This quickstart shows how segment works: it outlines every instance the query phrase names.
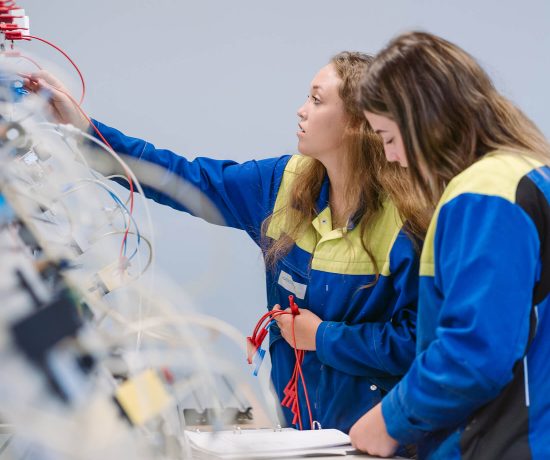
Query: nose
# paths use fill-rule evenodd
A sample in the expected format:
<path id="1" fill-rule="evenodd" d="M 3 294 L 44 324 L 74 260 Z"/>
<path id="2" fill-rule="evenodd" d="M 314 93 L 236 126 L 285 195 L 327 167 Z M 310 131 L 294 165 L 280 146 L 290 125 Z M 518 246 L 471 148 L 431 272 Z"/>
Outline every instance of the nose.
<path id="1" fill-rule="evenodd" d="M 399 161 L 398 158 L 392 150 L 387 148 L 384 148 L 384 151 L 387 161 L 390 162 L 390 163 Z"/>
<path id="2" fill-rule="evenodd" d="M 307 116 L 306 108 L 306 104 L 304 104 L 298 109 L 297 114 L 297 115 L 301 120 L 305 120 Z"/>

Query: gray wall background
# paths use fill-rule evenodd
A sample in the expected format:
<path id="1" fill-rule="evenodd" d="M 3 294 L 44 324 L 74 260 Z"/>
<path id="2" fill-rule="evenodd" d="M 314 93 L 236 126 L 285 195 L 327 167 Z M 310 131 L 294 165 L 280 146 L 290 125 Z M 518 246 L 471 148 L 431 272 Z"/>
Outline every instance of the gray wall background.
<path id="1" fill-rule="evenodd" d="M 442 35 L 472 53 L 492 75 L 498 87 L 515 102 L 550 136 L 550 32 L 550 2 L 543 0 L 470 0 L 450 1 L 432 0 L 342 1 L 312 0 L 281 0 L 270 2 L 255 0 L 97 0 L 91 3 L 80 0 L 19 0 L 31 19 L 31 31 L 63 47 L 78 62 L 88 84 L 88 95 L 84 107 L 93 116 L 120 129 L 191 158 L 199 155 L 241 161 L 295 152 L 296 111 L 305 99 L 311 78 L 334 53 L 346 49 L 376 52 L 394 35 L 407 30 L 419 28 Z M 263 264 L 258 250 L 243 232 L 215 227 L 162 206 L 151 204 L 156 228 L 158 267 L 188 291 L 202 310 L 220 316 L 248 334 L 265 307 Z M 20 46 L 59 65 L 72 77 L 72 69 L 52 50 L 37 42 Z M 69 82 L 79 93 L 76 77 Z"/>

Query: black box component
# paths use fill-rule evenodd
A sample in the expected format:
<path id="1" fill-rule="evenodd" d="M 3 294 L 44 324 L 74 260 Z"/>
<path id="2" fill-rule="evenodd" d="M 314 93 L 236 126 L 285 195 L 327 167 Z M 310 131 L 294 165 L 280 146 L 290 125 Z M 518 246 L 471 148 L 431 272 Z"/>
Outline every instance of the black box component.
<path id="1" fill-rule="evenodd" d="M 79 315 L 79 312 L 68 290 L 63 290 L 54 301 L 13 325 L 12 330 L 15 342 L 24 353 L 34 362 L 38 364 L 42 364 L 48 351 L 63 339 L 75 336 L 77 331 L 82 325 L 82 320 Z"/>

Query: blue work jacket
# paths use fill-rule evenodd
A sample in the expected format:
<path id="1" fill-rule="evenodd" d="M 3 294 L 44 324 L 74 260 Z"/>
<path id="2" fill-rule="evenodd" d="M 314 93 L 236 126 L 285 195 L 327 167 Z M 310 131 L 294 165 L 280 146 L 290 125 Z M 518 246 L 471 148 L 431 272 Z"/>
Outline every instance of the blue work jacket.
<path id="1" fill-rule="evenodd" d="M 279 260 L 273 270 L 266 270 L 267 309 L 279 304 L 284 308 L 288 307 L 288 295 L 293 294 L 299 307 L 309 309 L 323 320 L 316 334 L 316 351 L 306 352 L 302 366 L 311 405 L 313 420 L 319 422 L 323 428 L 337 428 L 347 433 L 355 421 L 381 400 L 382 396 L 393 387 L 407 370 L 414 357 L 419 256 L 411 239 L 404 233 L 398 213 L 390 201 L 386 201 L 383 209 L 367 230 L 367 242 L 375 258 L 380 275 L 375 284 L 376 269 L 362 246 L 360 226 L 352 222 L 347 228 L 333 229 L 328 198 L 329 182 L 325 179 L 317 201 L 318 214 L 286 256 Z M 94 120 L 99 130 L 117 152 L 161 166 L 190 183 L 207 196 L 222 214 L 226 225 L 246 231 L 257 245 L 261 244 L 263 221 L 272 214 L 266 233 L 267 238 L 278 239 L 285 231 L 284 207 L 292 185 L 304 163 L 311 160 L 300 155 L 286 156 L 242 163 L 204 158 L 190 161 L 168 150 L 158 149 L 146 141 L 128 136 Z M 269 348 L 272 364 L 272 381 L 280 399 L 293 371 L 295 363 L 294 351 L 282 337 L 277 327 L 271 326 Z M 155 188 L 144 186 L 145 195 L 158 202 L 189 213 L 188 207 L 170 197 L 157 184 Z M 300 385 L 299 402 L 304 428 L 309 428 L 305 397 Z M 284 407 L 285 416 L 289 425 L 293 415 Z"/>

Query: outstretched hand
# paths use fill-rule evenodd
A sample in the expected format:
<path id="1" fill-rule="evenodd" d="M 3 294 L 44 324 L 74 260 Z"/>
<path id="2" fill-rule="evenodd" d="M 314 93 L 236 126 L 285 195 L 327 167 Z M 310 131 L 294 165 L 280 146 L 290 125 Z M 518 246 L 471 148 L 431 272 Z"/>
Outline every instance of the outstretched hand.
<path id="1" fill-rule="evenodd" d="M 24 85 L 27 90 L 35 93 L 46 90 L 49 94 L 49 106 L 51 114 L 58 123 L 66 124 L 70 124 L 84 131 L 88 126 L 88 122 L 85 116 L 81 112 L 76 101 L 70 95 L 68 91 L 61 82 L 47 71 L 43 70 L 24 76 Z"/>

